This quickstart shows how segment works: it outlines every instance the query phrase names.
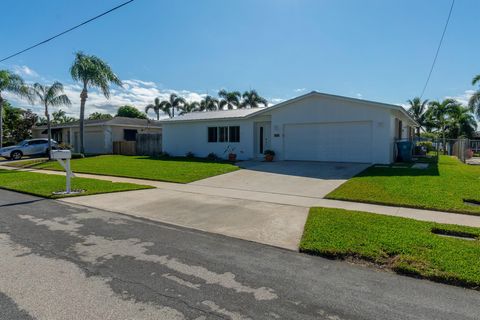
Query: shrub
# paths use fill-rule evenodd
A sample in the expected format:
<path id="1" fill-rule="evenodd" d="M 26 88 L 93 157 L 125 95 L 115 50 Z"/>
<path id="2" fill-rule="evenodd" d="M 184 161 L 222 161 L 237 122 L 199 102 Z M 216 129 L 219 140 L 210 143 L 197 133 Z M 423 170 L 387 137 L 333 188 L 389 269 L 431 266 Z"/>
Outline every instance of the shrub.
<path id="1" fill-rule="evenodd" d="M 269 149 L 264 151 L 264 155 L 268 155 L 275 156 L 275 152 L 272 150 Z"/>
<path id="2" fill-rule="evenodd" d="M 434 151 L 435 149 L 432 142 L 430 141 L 421 141 L 417 143 L 417 146 L 424 147 L 425 147 L 427 152 Z"/>
<path id="3" fill-rule="evenodd" d="M 215 161 L 219 159 L 219 157 L 214 153 L 212 152 L 208 154 L 207 157 L 208 160 Z"/>
<path id="4" fill-rule="evenodd" d="M 196 155 L 192 152 L 187 152 L 186 155 L 187 158 L 194 158 L 195 156 Z"/>

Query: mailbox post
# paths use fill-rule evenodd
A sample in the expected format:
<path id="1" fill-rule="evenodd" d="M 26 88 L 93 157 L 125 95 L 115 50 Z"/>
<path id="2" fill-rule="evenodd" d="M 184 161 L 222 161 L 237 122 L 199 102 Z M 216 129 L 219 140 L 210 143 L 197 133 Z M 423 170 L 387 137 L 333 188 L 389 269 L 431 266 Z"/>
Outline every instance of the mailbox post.
<path id="1" fill-rule="evenodd" d="M 54 192 L 54 194 L 69 194 L 78 193 L 76 192 L 72 192 L 71 187 L 71 178 L 75 176 L 71 170 L 70 163 L 71 155 L 71 151 L 69 150 L 52 150 L 51 153 L 51 159 L 54 159 L 58 161 L 61 166 L 65 169 L 66 173 L 66 191 L 64 192 Z"/>

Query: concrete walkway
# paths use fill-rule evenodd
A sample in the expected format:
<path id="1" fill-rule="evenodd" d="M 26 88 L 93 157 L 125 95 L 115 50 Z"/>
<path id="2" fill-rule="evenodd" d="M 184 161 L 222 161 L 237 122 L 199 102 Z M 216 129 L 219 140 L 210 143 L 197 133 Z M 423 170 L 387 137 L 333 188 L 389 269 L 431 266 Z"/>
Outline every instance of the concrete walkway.
<path id="1" fill-rule="evenodd" d="M 309 208 L 315 206 L 355 210 L 441 223 L 480 227 L 480 216 L 475 216 L 435 211 L 323 199 L 319 197 L 293 195 L 263 191 L 242 190 L 209 185 L 202 185 L 201 181 L 189 184 L 183 184 L 87 174 L 76 174 L 76 176 L 118 182 L 127 182 L 154 186 L 156 189 L 67 198 L 60 201 L 137 216 L 157 221 L 178 225 L 290 249 L 297 250 Z M 63 172 L 45 170 L 17 169 L 18 170 L 63 175 Z M 1 166 L 0 169 L 15 169 Z"/>

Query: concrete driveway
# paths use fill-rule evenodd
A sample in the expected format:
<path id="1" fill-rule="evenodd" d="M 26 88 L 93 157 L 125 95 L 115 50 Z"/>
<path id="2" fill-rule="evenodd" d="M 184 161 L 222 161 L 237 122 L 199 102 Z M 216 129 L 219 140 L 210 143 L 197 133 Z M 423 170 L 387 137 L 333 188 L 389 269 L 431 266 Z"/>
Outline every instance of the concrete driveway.
<path id="1" fill-rule="evenodd" d="M 108 177 L 112 180 L 154 185 L 157 189 L 96 195 L 64 199 L 63 201 L 126 214 L 172 224 L 225 235 L 294 250 L 297 250 L 309 209 L 313 205 L 326 194 L 348 179 L 368 166 L 361 164 L 321 163 L 315 162 L 276 162 L 272 163 L 246 162 L 241 164 L 245 169 L 187 184 L 180 184 Z"/>
<path id="2" fill-rule="evenodd" d="M 312 162 L 302 161 L 289 161 L 267 162 L 249 161 L 238 163 L 245 170 L 242 170 L 197 181 L 192 183 L 193 185 L 242 190 L 307 197 L 322 198 L 352 177 L 370 166 L 369 164 L 345 163 Z"/>

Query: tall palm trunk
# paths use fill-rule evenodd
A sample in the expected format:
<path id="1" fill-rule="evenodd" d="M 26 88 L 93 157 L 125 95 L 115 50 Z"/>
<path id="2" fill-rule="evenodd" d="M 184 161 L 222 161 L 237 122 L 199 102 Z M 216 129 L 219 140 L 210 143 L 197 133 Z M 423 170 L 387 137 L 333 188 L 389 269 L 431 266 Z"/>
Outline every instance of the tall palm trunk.
<path id="1" fill-rule="evenodd" d="M 47 155 L 49 160 L 51 160 L 51 140 L 52 138 L 51 129 L 50 114 L 49 116 L 48 106 L 46 102 L 45 105 L 45 114 L 47 121 L 47 126 L 48 144 Z"/>
<path id="2" fill-rule="evenodd" d="M 4 101 L 1 95 L 0 96 L 0 148 L 4 147 L 3 146 L 3 105 Z"/>
<path id="3" fill-rule="evenodd" d="M 88 97 L 87 89 L 87 85 L 85 84 L 84 83 L 84 87 L 80 95 L 81 100 L 80 111 L 79 131 L 80 137 L 80 153 L 83 154 L 85 153 L 84 144 L 84 121 L 85 107 L 86 101 Z"/>

